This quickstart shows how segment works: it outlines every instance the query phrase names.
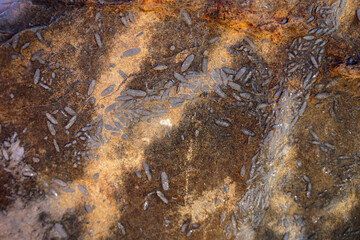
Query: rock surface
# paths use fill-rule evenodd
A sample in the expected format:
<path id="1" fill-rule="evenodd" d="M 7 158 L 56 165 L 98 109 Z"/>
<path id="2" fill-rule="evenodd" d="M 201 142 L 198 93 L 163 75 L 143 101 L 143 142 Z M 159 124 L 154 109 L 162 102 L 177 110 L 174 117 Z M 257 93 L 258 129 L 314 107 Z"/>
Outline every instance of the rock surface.
<path id="1" fill-rule="evenodd" d="M 22 2 L 28 7 L 21 11 L 11 7 L 0 14 L 0 18 L 11 20 L 18 25 L 1 25 L 0 66 L 0 192 L 0 236 L 9 239 L 49 239 L 54 238 L 87 239 L 358 239 L 360 234 L 359 213 L 360 116 L 359 26 L 357 11 L 360 1 L 262 1 L 258 0 L 206 1 L 90 1 L 59 1 L 55 4 L 44 1 Z M 41 19 L 34 24 L 23 13 L 34 13 L 35 7 Z M 11 9 L 19 14 L 8 15 Z"/>

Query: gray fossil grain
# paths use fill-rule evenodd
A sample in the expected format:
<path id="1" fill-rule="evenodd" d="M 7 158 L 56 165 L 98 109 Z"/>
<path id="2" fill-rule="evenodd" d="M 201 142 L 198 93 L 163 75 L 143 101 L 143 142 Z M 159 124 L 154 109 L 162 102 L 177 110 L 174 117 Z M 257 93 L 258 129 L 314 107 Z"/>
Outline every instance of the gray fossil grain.
<path id="1" fill-rule="evenodd" d="M 169 204 L 169 201 L 161 191 L 157 190 L 156 193 L 159 198 L 166 204 Z"/>
<path id="2" fill-rule="evenodd" d="M 315 140 L 319 140 L 319 137 L 316 132 L 312 129 L 310 129 L 310 132 L 312 136 L 313 136 Z"/>
<path id="3" fill-rule="evenodd" d="M 187 56 L 183 63 L 181 67 L 181 72 L 183 72 L 187 70 L 191 65 L 193 61 L 195 56 L 193 55 L 195 54 L 191 54 Z"/>
<path id="4" fill-rule="evenodd" d="M 80 191 L 81 192 L 85 195 L 88 195 L 89 193 L 87 189 L 83 186 L 79 184 L 78 187 L 78 188 Z"/>
<path id="5" fill-rule="evenodd" d="M 126 28 L 128 28 L 130 26 L 128 21 L 126 17 L 124 16 L 120 18 L 121 21 Z"/>
<path id="6" fill-rule="evenodd" d="M 51 187 L 49 190 L 51 194 L 55 196 L 56 198 L 58 195 L 57 191 L 53 188 Z"/>
<path id="7" fill-rule="evenodd" d="M 150 170 L 150 166 L 145 162 L 144 161 L 143 166 L 144 170 L 146 175 L 147 175 L 148 180 L 151 180 L 152 178 L 152 176 Z"/>
<path id="8" fill-rule="evenodd" d="M 225 98 L 227 97 L 226 95 L 222 90 L 219 85 L 215 84 L 212 85 L 212 86 L 216 94 L 217 93 L 221 98 Z"/>
<path id="9" fill-rule="evenodd" d="M 77 115 L 74 115 L 68 122 L 65 127 L 66 130 L 70 129 L 73 125 L 75 122 L 77 118 Z"/>
<path id="10" fill-rule="evenodd" d="M 40 69 L 36 69 L 34 76 L 34 84 L 38 84 L 38 83 L 40 79 L 40 73 L 41 75 Z"/>
<path id="11" fill-rule="evenodd" d="M 219 119 L 216 119 L 214 120 L 216 124 L 217 125 L 223 127 L 228 127 L 230 126 L 230 122 L 226 120 L 218 118 Z"/>
<path id="12" fill-rule="evenodd" d="M 305 112 L 307 104 L 307 103 L 306 99 L 302 104 L 299 110 L 299 116 L 303 116 L 303 115 Z"/>
<path id="13" fill-rule="evenodd" d="M 184 233 L 185 233 L 188 228 L 190 224 L 191 220 L 190 218 L 189 218 L 185 220 L 182 225 L 180 229 L 181 232 Z"/>
<path id="14" fill-rule="evenodd" d="M 94 80 L 92 80 L 88 88 L 88 90 L 87 94 L 90 96 L 93 92 L 95 87 L 96 81 Z"/>
<path id="15" fill-rule="evenodd" d="M 41 43 L 45 45 L 46 45 L 46 42 L 40 32 L 36 32 L 36 36 Z"/>
<path id="16" fill-rule="evenodd" d="M 102 48 L 103 46 L 103 44 L 100 36 L 97 32 L 93 35 L 95 36 L 95 40 L 99 48 Z"/>
<path id="17" fill-rule="evenodd" d="M 56 231 L 60 234 L 61 237 L 66 238 L 68 237 L 68 235 L 64 227 L 61 223 L 55 223 L 54 228 L 55 226 Z"/>
<path id="18" fill-rule="evenodd" d="M 209 40 L 209 44 L 212 44 L 218 41 L 222 38 L 221 36 L 218 36 L 214 37 Z"/>
<path id="19" fill-rule="evenodd" d="M 233 89 L 240 92 L 241 90 L 242 92 L 242 89 L 240 85 L 236 83 L 232 82 L 229 82 L 228 85 Z"/>
<path id="20" fill-rule="evenodd" d="M 60 179 L 56 178 L 52 178 L 51 181 L 59 186 L 64 187 L 68 186 L 67 185 L 67 183 Z"/>
<path id="21" fill-rule="evenodd" d="M 146 92 L 141 90 L 131 89 L 129 89 L 126 91 L 128 95 L 135 97 L 144 97 L 146 96 Z"/>
<path id="22" fill-rule="evenodd" d="M 23 176 L 28 177 L 34 177 L 38 174 L 36 172 L 32 171 L 24 171 L 23 174 Z"/>
<path id="23" fill-rule="evenodd" d="M 30 42 L 26 42 L 26 43 L 22 45 L 21 50 L 23 50 L 29 47 L 30 46 Z"/>
<path id="24" fill-rule="evenodd" d="M 208 61 L 207 57 L 203 57 L 202 60 L 202 71 L 203 73 L 207 73 L 208 69 Z"/>
<path id="25" fill-rule="evenodd" d="M 330 95 L 331 94 L 326 92 L 322 92 L 317 94 L 313 97 L 316 99 L 320 99 L 319 100 L 328 98 Z"/>
<path id="26" fill-rule="evenodd" d="M 255 137 L 256 135 L 254 132 L 249 129 L 245 128 L 242 128 L 241 130 L 244 134 L 248 136 Z"/>
<path id="27" fill-rule="evenodd" d="M 167 69 L 169 67 L 165 65 L 157 65 L 157 66 L 153 68 L 153 70 L 162 71 Z"/>
<path id="28" fill-rule="evenodd" d="M 47 113 L 45 114 L 47 118 L 51 123 L 57 125 L 55 124 L 59 124 L 58 123 L 57 119 L 50 114 L 51 113 Z"/>
<path id="29" fill-rule="evenodd" d="M 146 211 L 148 209 L 150 201 L 149 203 L 149 200 L 147 200 L 144 202 L 143 209 Z"/>
<path id="30" fill-rule="evenodd" d="M 56 135 L 56 131 L 54 125 L 49 121 L 47 121 L 47 126 L 50 133 L 54 136 Z"/>
<path id="31" fill-rule="evenodd" d="M 138 178 L 142 178 L 142 177 L 141 173 L 137 170 L 135 168 L 134 172 Z"/>
<path id="32" fill-rule="evenodd" d="M 107 108 L 106 106 L 105 113 L 108 113 L 115 110 L 118 106 L 120 104 L 116 103 L 112 103 L 114 104 L 110 104 Z"/>
<path id="33" fill-rule="evenodd" d="M 192 21 L 190 15 L 186 10 L 182 9 L 180 12 L 180 13 L 186 24 L 190 26 L 192 25 Z"/>
<path id="34" fill-rule="evenodd" d="M 238 72 L 236 74 L 234 80 L 236 81 L 240 79 L 241 79 L 241 78 L 244 74 L 246 71 L 246 67 L 241 67 L 243 68 L 240 68 Z"/>
<path id="35" fill-rule="evenodd" d="M 76 113 L 71 107 L 66 106 L 64 109 L 67 113 L 73 116 L 77 114 Z"/>
<path id="36" fill-rule="evenodd" d="M 136 23 L 134 14 L 130 11 L 128 11 L 128 16 L 131 23 L 135 24 Z"/>
<path id="37" fill-rule="evenodd" d="M 251 79 L 252 75 L 254 72 L 253 70 L 250 70 L 243 80 L 242 83 L 245 84 Z"/>
<path id="38" fill-rule="evenodd" d="M 140 53 L 141 51 L 141 49 L 139 48 L 135 48 L 127 50 L 123 53 L 124 58 L 125 57 L 131 57 L 136 55 Z"/>
<path id="39" fill-rule="evenodd" d="M 174 104 L 183 103 L 184 101 L 184 99 L 179 97 L 170 97 L 168 100 L 170 104 Z"/>
<path id="40" fill-rule="evenodd" d="M 125 227 L 123 226 L 124 225 L 119 222 L 117 222 L 117 225 L 120 230 L 122 234 L 122 235 L 126 235 Z"/>
<path id="41" fill-rule="evenodd" d="M 220 73 L 218 68 L 214 70 L 210 73 L 213 75 L 211 75 L 214 80 L 215 80 L 218 85 L 223 85 L 223 82 L 220 76 Z"/>
<path id="42" fill-rule="evenodd" d="M 175 79 L 176 79 L 181 82 L 186 83 L 188 83 L 188 80 L 182 75 L 176 72 L 174 74 Z"/>
<path id="43" fill-rule="evenodd" d="M 89 213 L 91 213 L 93 209 L 91 207 L 88 203 L 85 203 L 84 206 L 85 210 Z"/>
<path id="44" fill-rule="evenodd" d="M 115 84 L 111 84 L 113 85 L 110 85 L 105 89 L 101 92 L 101 96 L 104 96 L 102 97 L 106 96 L 115 90 L 116 85 Z"/>
<path id="45" fill-rule="evenodd" d="M 226 73 L 232 75 L 236 75 L 236 71 L 232 69 L 227 67 L 223 67 L 222 70 Z"/>
<path id="46" fill-rule="evenodd" d="M 245 165 L 243 165 L 241 169 L 241 176 L 244 177 L 245 175 Z"/>
<path id="47" fill-rule="evenodd" d="M 249 37 L 245 36 L 243 37 L 245 38 L 243 38 L 246 43 L 254 50 L 256 50 L 256 45 L 254 43 Z"/>
<path id="48" fill-rule="evenodd" d="M 55 148 L 57 152 L 60 152 L 60 148 L 56 140 L 57 139 L 53 139 L 53 143 Z"/>
<path id="49" fill-rule="evenodd" d="M 169 190 L 169 181 L 168 176 L 164 170 L 162 173 L 161 171 L 161 179 L 163 190 L 165 191 Z"/>

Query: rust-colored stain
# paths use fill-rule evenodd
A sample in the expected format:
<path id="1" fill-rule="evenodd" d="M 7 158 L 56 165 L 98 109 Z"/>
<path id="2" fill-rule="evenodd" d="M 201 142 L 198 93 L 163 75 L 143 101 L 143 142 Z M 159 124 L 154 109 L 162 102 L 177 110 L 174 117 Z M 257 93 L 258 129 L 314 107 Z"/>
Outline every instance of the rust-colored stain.
<path id="1" fill-rule="evenodd" d="M 3 42 L 0 48 L 0 239 L 284 239 L 359 239 L 359 215 L 360 97 L 358 20 L 355 13 L 360 1 L 262 1 L 258 0 L 206 1 L 90 1 L 37 1 L 21 3 L 22 12 L 35 15 L 33 25 L 14 5 L 0 17 L 19 19 L 16 26 L 10 22 L 0 37 Z"/>

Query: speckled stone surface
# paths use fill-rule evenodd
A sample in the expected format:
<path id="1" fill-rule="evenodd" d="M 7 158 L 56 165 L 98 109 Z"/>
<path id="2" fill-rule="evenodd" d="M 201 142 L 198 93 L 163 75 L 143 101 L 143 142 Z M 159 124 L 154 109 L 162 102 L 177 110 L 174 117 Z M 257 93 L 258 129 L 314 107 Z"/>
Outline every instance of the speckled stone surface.
<path id="1" fill-rule="evenodd" d="M 60 1 L 55 4 L 38 1 L 22 3 L 26 7 L 20 11 L 11 7 L 0 15 L 0 20 L 11 17 L 18 25 L 1 25 L 0 72 L 0 239 L 298 239 L 360 239 L 359 213 L 360 115 L 359 19 L 356 14 L 360 1 L 259 1 L 92 1 Z M 39 16 L 33 24 L 21 13 L 35 14 Z"/>

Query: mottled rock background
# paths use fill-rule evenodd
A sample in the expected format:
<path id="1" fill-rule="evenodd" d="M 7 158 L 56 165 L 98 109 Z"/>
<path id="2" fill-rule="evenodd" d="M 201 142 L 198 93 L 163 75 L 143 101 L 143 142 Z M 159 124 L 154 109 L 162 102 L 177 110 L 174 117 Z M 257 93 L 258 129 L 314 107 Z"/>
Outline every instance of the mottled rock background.
<path id="1" fill-rule="evenodd" d="M 360 1 L 332 0 L 316 1 L 304 0 L 261 1 L 255 0 L 213 1 L 0 1 L 0 160 L 0 239 L 355 239 L 360 239 L 359 213 L 360 115 L 359 19 L 357 11 Z"/>

